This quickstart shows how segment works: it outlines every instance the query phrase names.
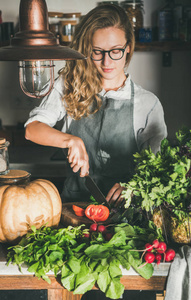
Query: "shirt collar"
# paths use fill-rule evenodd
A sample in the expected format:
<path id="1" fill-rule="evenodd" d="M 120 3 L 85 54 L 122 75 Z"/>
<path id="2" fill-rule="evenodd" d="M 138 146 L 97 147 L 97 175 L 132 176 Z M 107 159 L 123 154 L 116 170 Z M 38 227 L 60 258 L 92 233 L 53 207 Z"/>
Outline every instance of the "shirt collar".
<path id="1" fill-rule="evenodd" d="M 98 95 L 102 97 L 113 98 L 117 100 L 126 100 L 131 98 L 131 86 L 130 81 L 131 83 L 131 78 L 129 74 L 126 74 L 127 77 L 125 81 L 123 86 L 122 86 L 117 90 L 116 91 L 112 90 L 107 91 L 107 93 L 103 88 L 102 90 Z"/>

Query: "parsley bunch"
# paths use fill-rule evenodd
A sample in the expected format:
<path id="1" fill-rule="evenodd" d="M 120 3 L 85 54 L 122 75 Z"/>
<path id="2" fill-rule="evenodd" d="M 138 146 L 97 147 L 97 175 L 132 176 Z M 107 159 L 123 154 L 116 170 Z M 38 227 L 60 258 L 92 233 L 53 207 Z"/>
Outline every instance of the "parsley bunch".
<path id="1" fill-rule="evenodd" d="M 126 188 L 123 192 L 123 196 L 126 201 L 125 207 L 128 208 L 132 203 L 137 207 L 139 207 L 148 212 L 152 212 L 154 208 L 163 205 L 171 208 L 176 215 L 181 219 L 186 213 L 186 211 L 190 203 L 191 180 L 189 174 L 190 174 L 191 156 L 191 131 L 186 128 L 184 128 L 176 133 L 176 146 L 172 146 L 168 140 L 164 139 L 161 144 L 161 151 L 155 155 L 150 149 L 146 149 L 141 152 L 134 155 L 136 166 L 136 172 L 132 178 L 128 183 L 121 183 Z"/>

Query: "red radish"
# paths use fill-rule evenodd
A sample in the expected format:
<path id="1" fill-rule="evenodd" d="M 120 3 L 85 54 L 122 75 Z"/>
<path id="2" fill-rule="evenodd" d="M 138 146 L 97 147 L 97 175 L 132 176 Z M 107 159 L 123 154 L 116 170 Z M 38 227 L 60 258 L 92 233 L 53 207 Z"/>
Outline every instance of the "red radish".
<path id="1" fill-rule="evenodd" d="M 157 252 L 160 253 L 164 253 L 166 251 L 167 247 L 166 243 L 164 242 L 159 242 L 159 247 L 158 245 Z"/>
<path id="2" fill-rule="evenodd" d="M 90 234 L 89 233 L 85 233 L 84 232 L 83 237 L 88 238 L 90 237 Z"/>
<path id="3" fill-rule="evenodd" d="M 147 252 L 144 256 L 145 261 L 148 263 L 153 263 L 155 259 L 155 254 L 151 252 Z"/>
<path id="4" fill-rule="evenodd" d="M 175 251 L 172 249 L 167 249 L 165 253 L 165 261 L 168 262 L 172 261 L 174 259 L 175 255 Z"/>
<path id="5" fill-rule="evenodd" d="M 153 245 L 153 249 L 154 247 L 155 249 L 159 247 L 159 241 L 156 239 L 155 239 L 152 244 Z"/>
<path id="6" fill-rule="evenodd" d="M 105 239 L 106 241 L 110 241 L 113 236 L 112 233 L 109 232 L 105 234 Z"/>
<path id="7" fill-rule="evenodd" d="M 97 231 L 98 226 L 97 223 L 93 223 L 93 225 L 92 223 L 89 229 L 92 233 L 93 230 L 93 232 Z"/>
<path id="8" fill-rule="evenodd" d="M 162 255 L 159 253 L 158 252 L 155 256 L 155 258 L 158 266 L 158 263 L 159 265 L 162 259 Z"/>
<path id="9" fill-rule="evenodd" d="M 97 229 L 99 233 L 100 232 L 105 233 L 106 231 L 106 227 L 103 225 L 99 225 Z"/>
<path id="10" fill-rule="evenodd" d="M 145 249 L 146 251 L 151 252 L 151 251 L 153 248 L 153 247 L 150 243 L 146 243 L 148 244 L 145 244 Z"/>

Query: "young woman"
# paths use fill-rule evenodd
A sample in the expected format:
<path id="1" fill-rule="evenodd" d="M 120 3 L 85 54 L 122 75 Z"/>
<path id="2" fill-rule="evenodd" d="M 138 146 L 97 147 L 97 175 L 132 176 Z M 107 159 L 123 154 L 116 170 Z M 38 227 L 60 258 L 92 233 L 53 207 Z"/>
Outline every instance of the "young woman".
<path id="1" fill-rule="evenodd" d="M 119 201 L 122 190 L 120 183 L 128 181 L 133 172 L 133 153 L 150 146 L 155 153 L 159 150 L 161 141 L 167 135 L 163 111 L 161 104 L 156 96 L 132 82 L 130 75 L 125 72 L 133 54 L 135 41 L 132 26 L 125 12 L 121 7 L 110 4 L 106 4 L 95 8 L 87 14 L 76 28 L 71 47 L 85 55 L 88 59 L 76 61 L 68 61 L 59 76 L 50 95 L 44 98 L 40 106 L 32 110 L 30 117 L 26 124 L 26 138 L 38 144 L 64 148 L 68 148 L 68 160 L 73 171 L 66 179 L 63 191 L 63 201 L 83 201 L 89 199 L 90 195 L 84 184 L 84 176 L 89 172 L 107 198 L 109 202 Z M 60 131 L 53 128 L 56 122 L 65 119 L 64 128 Z M 80 176 L 76 173 L 80 171 Z"/>

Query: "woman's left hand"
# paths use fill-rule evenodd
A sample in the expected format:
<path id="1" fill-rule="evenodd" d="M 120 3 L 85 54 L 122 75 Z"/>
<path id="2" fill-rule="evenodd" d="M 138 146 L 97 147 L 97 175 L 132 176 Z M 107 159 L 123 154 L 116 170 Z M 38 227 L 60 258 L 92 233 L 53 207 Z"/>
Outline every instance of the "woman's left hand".
<path id="1" fill-rule="evenodd" d="M 106 198 L 107 201 L 113 206 L 120 206 L 118 205 L 122 204 L 123 200 L 124 200 L 121 196 L 122 191 L 126 188 L 122 187 L 119 183 L 116 183 L 110 190 L 107 195 Z"/>

